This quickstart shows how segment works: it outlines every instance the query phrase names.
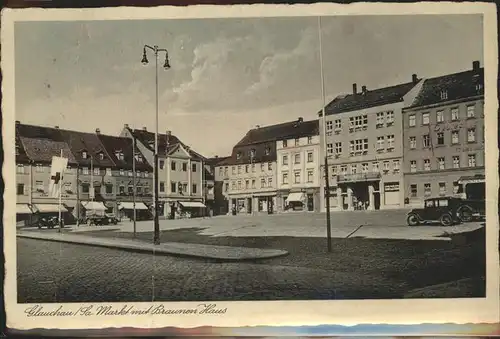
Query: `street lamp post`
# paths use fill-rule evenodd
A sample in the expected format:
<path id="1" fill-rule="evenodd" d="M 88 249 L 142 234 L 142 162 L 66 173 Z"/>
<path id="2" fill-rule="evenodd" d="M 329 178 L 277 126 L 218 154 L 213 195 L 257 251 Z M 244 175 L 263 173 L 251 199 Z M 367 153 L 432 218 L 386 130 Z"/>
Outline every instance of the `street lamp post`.
<path id="1" fill-rule="evenodd" d="M 165 61 L 163 66 L 165 70 L 170 68 L 168 53 L 167 49 L 159 48 L 156 44 L 152 47 L 148 45 L 144 45 L 143 49 L 143 53 L 142 64 L 147 65 L 149 60 L 147 59 L 146 50 L 150 50 L 153 51 L 155 58 L 155 87 L 156 93 L 155 97 L 156 105 L 155 125 L 154 146 L 154 155 L 153 159 L 154 163 L 153 168 L 153 205 L 154 227 L 154 234 L 153 241 L 156 245 L 160 244 L 160 236 L 158 212 L 158 119 L 159 113 L 158 96 L 158 57 L 161 52 L 165 52 Z"/>

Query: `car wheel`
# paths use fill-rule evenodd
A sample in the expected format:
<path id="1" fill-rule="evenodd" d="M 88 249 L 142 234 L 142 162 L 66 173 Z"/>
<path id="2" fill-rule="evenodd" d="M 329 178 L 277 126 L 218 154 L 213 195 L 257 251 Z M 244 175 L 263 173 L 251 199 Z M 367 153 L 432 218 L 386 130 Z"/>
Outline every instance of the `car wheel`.
<path id="1" fill-rule="evenodd" d="M 407 224 L 410 226 L 418 226 L 420 223 L 418 216 L 414 214 L 410 214 L 407 218 Z"/>
<path id="2" fill-rule="evenodd" d="M 444 226 L 448 226 L 452 225 L 453 221 L 451 216 L 449 214 L 445 214 L 441 216 L 440 221 L 441 225 Z"/>
<path id="3" fill-rule="evenodd" d="M 468 206 L 461 206 L 458 211 L 458 215 L 461 221 L 464 222 L 469 222 L 472 220 L 473 216 L 473 209 Z"/>

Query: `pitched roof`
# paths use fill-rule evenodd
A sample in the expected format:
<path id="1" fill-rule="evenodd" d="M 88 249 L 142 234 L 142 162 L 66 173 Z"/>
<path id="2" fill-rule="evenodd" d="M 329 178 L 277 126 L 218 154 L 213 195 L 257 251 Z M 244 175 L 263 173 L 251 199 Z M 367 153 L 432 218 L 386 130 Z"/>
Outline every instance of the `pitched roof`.
<path id="1" fill-rule="evenodd" d="M 210 172 L 207 168 L 204 168 L 204 179 L 207 180 L 214 180 L 215 178 L 214 174 Z"/>
<path id="2" fill-rule="evenodd" d="M 68 158 L 68 164 L 77 164 L 75 157 L 66 143 L 62 141 L 56 141 L 45 138 L 30 138 L 20 137 L 21 142 L 23 145 L 27 156 L 32 160 L 36 162 L 50 163 L 53 156 L 61 156 L 61 149 L 63 152 L 63 156 Z"/>
<path id="3" fill-rule="evenodd" d="M 297 138 L 309 136 L 319 135 L 319 120 L 303 121 L 300 117 L 299 120 L 292 121 L 284 123 L 260 127 L 249 130 L 245 136 L 235 145 L 240 146 L 284 139 Z"/>
<path id="4" fill-rule="evenodd" d="M 205 159 L 203 156 L 193 150 L 187 145 L 182 142 L 179 138 L 172 134 L 162 134 L 158 133 L 158 154 L 167 154 L 175 148 L 179 144 L 181 145 L 189 152 L 190 156 L 196 159 Z M 128 128 L 132 135 L 142 143 L 146 147 L 150 150 L 154 152 L 154 133 L 144 130 L 132 129 Z"/>
<path id="5" fill-rule="evenodd" d="M 116 166 L 116 167 L 131 170 L 133 167 L 133 141 L 131 138 L 114 136 L 99 134 L 97 136 L 101 142 L 110 158 Z M 142 162 L 136 160 L 136 170 L 143 171 L 152 171 L 152 167 L 148 164 L 144 157 Z M 124 159 L 122 160 L 116 157 L 116 151 L 119 151 L 123 152 Z M 136 146 L 136 154 L 140 154 L 139 150 Z"/>
<path id="6" fill-rule="evenodd" d="M 407 108 L 414 107 L 425 106 L 446 101 L 450 101 L 464 99 L 477 96 L 484 95 L 484 68 L 478 68 L 480 69 L 466 71 L 427 79 L 424 81 L 422 89 L 416 97 L 412 105 Z M 441 99 L 441 93 L 444 89 L 447 93 L 446 99 Z"/>
<path id="7" fill-rule="evenodd" d="M 93 166 L 100 167 L 116 167 L 115 163 L 110 159 L 103 145 L 95 133 L 89 133 L 66 130 L 59 130 L 62 136 L 69 146 L 80 165 L 90 166 L 92 160 Z M 86 159 L 82 157 L 82 151 L 86 151 L 88 155 Z M 101 161 L 100 153 L 104 153 L 104 157 Z"/>
<path id="8" fill-rule="evenodd" d="M 379 106 L 395 103 L 403 101 L 404 97 L 418 82 L 410 82 L 402 84 L 381 88 L 371 90 L 369 89 L 363 93 L 350 94 L 339 96 L 326 105 L 325 110 L 326 115 L 330 115 L 369 108 Z M 322 112 L 320 110 L 319 115 L 321 116 Z"/>
<path id="9" fill-rule="evenodd" d="M 205 160 L 208 165 L 213 166 L 217 166 L 223 163 L 224 163 L 224 161 L 231 158 L 231 156 L 219 157 L 218 156 L 216 157 L 208 158 Z"/>
<path id="10" fill-rule="evenodd" d="M 16 129 L 15 143 L 16 151 L 16 163 L 27 163 L 31 160 L 30 159 L 27 154 L 23 144 Z"/>

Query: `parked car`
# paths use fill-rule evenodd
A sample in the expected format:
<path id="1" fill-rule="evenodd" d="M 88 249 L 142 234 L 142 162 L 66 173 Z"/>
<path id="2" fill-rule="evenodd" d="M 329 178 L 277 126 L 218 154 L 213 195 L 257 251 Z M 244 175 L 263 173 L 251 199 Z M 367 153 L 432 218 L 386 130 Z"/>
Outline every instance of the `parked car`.
<path id="1" fill-rule="evenodd" d="M 448 226 L 462 222 L 459 211 L 460 207 L 464 206 L 463 203 L 463 199 L 452 197 L 441 197 L 437 198 L 432 198 L 424 200 L 424 207 L 412 209 L 407 216 L 407 222 L 409 226 L 417 226 L 423 224 L 439 223 L 443 226 Z"/>
<path id="2" fill-rule="evenodd" d="M 52 216 L 50 217 L 40 217 L 37 224 L 38 228 L 40 229 L 43 227 L 45 227 L 49 229 L 52 229 L 58 226 L 58 217 Z"/>
<path id="3" fill-rule="evenodd" d="M 462 222 L 468 222 L 477 219 L 484 220 L 485 216 L 486 203 L 485 200 L 480 200 L 464 199 L 461 201 L 461 205 L 458 209 L 458 213 L 460 218 Z"/>
<path id="4" fill-rule="evenodd" d="M 110 213 L 109 213 L 105 215 L 108 219 L 108 224 L 111 224 L 115 225 L 120 221 L 114 214 Z"/>

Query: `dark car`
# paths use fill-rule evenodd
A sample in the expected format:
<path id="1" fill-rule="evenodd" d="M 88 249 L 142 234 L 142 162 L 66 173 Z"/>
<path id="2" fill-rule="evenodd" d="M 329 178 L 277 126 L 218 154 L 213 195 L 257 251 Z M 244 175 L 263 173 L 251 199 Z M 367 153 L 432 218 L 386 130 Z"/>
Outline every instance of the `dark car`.
<path id="1" fill-rule="evenodd" d="M 463 206 L 463 200 L 459 198 L 449 197 L 440 197 L 438 198 L 425 199 L 424 203 L 424 207 L 412 209 L 407 216 L 407 222 L 409 226 L 417 226 L 423 224 L 438 223 L 444 226 L 450 226 L 461 222 L 459 211 L 459 207 Z"/>

